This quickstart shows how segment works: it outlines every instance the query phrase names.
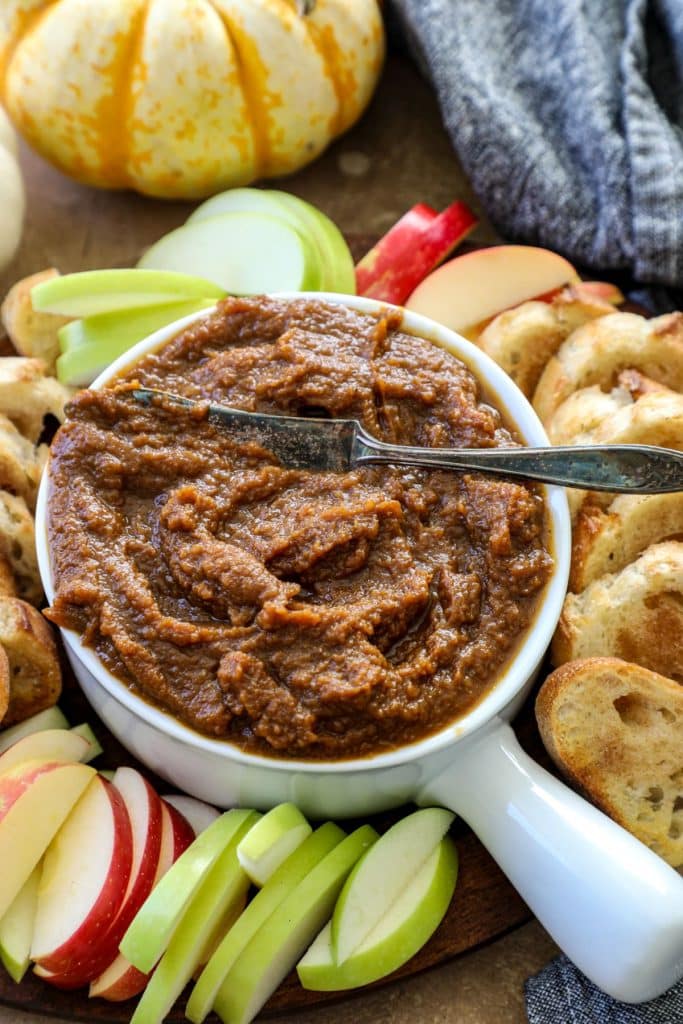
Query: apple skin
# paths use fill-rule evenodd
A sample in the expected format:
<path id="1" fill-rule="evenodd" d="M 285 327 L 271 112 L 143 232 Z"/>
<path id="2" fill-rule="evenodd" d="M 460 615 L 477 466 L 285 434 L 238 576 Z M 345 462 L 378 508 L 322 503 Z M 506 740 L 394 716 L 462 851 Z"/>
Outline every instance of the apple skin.
<path id="1" fill-rule="evenodd" d="M 195 209 L 188 219 L 188 224 L 218 216 L 228 212 L 260 212 L 282 218 L 308 237 L 316 249 L 322 271 L 320 283 L 320 290 L 351 294 L 355 293 L 355 276 L 352 256 L 343 236 L 333 221 L 314 206 L 297 196 L 283 191 L 246 188 L 235 188 L 215 195 Z"/>
<path id="2" fill-rule="evenodd" d="M 46 855 L 38 900 L 32 957 L 42 969 L 54 975 L 72 971 L 90 960 L 92 949 L 99 943 L 120 909 L 131 872 L 133 853 L 132 828 L 124 800 L 116 788 L 97 774 L 76 807 L 61 829 Z M 92 865 L 94 892 L 88 892 L 88 877 L 83 864 Z M 65 892 L 69 892 L 68 915 L 65 908 Z"/>
<path id="3" fill-rule="evenodd" d="M 170 794 L 163 797 L 164 802 L 172 806 L 187 822 L 193 830 L 194 834 L 198 835 L 202 832 L 220 816 L 220 812 L 210 805 L 192 797 L 181 794 Z"/>
<path id="4" fill-rule="evenodd" d="M 195 1024 L 200 1024 L 210 1012 L 233 965 L 243 950 L 268 920 L 271 915 L 293 890 L 345 837 L 344 832 L 335 823 L 327 822 L 310 835 L 274 873 L 260 891 L 256 894 L 235 924 L 224 936 L 213 953 L 197 981 L 186 1007 L 186 1016 Z"/>
<path id="5" fill-rule="evenodd" d="M 297 967 L 298 976 L 304 988 L 316 991 L 341 991 L 366 985 L 385 977 L 403 965 L 423 947 L 435 931 L 445 914 L 451 901 L 457 880 L 458 864 L 457 852 L 451 839 L 444 838 L 390 911 L 391 923 L 384 921 L 386 933 L 382 934 L 382 921 L 342 965 L 336 965 L 332 950 L 332 924 L 328 923 Z"/>
<path id="6" fill-rule="evenodd" d="M 82 761 L 87 757 L 90 746 L 88 740 L 70 730 L 55 729 L 36 732 L 21 738 L 0 756 L 0 776 L 10 769 L 27 761 L 38 761 L 70 763 Z"/>
<path id="7" fill-rule="evenodd" d="M 113 269 L 81 272 L 56 277 L 35 286 L 31 293 L 33 307 L 38 312 L 49 312 L 71 317 L 86 317 L 123 310 L 128 310 L 193 299 L 219 299 L 225 297 L 225 291 L 214 283 L 194 276 L 165 270 Z"/>
<path id="8" fill-rule="evenodd" d="M 283 803 L 271 809 L 248 834 L 240 844 L 237 851 L 238 860 L 255 885 L 262 887 L 277 869 L 312 832 L 312 828 L 299 809 L 291 803 Z"/>
<path id="9" fill-rule="evenodd" d="M 0 732 L 0 754 L 4 753 L 13 744 L 23 737 L 39 731 L 51 729 L 69 729 L 70 725 L 62 711 L 55 705 L 19 723 Z"/>
<path id="10" fill-rule="evenodd" d="M 21 981 L 30 963 L 30 949 L 41 869 L 39 864 L 31 874 L 6 913 L 0 920 L 0 959 L 13 980 L 17 983 Z"/>
<path id="11" fill-rule="evenodd" d="M 322 277 L 318 251 L 307 234 L 298 230 L 281 218 L 254 212 L 231 212 L 186 224 L 164 236 L 144 253 L 138 264 L 139 268 L 163 271 L 178 271 L 189 266 L 211 276 L 211 280 L 232 294 L 251 294 L 276 291 L 319 291 Z"/>
<path id="12" fill-rule="evenodd" d="M 197 968 L 208 957 L 208 950 L 214 947 L 220 934 L 228 930 L 244 906 L 250 881 L 237 860 L 236 849 L 240 840 L 259 819 L 259 812 L 253 811 L 243 817 L 242 822 L 193 893 L 185 911 L 176 926 L 164 954 L 155 969 L 131 1020 L 131 1024 L 161 1024 Z"/>
<path id="13" fill-rule="evenodd" d="M 423 203 L 411 208 L 356 266 L 356 280 L 358 294 L 401 306 L 428 274 L 462 242 L 477 224 L 477 219 L 463 202 L 456 201 L 438 215 Z"/>
<path id="14" fill-rule="evenodd" d="M 93 941 L 87 954 L 79 960 L 74 958 L 65 969 L 42 971 L 40 976 L 57 988 L 70 990 L 85 986 L 98 977 L 117 957 L 119 944 L 126 930 L 151 891 L 155 881 L 161 852 L 162 810 L 160 798 L 144 777 L 132 768 L 122 767 L 116 771 L 113 784 L 123 799 L 132 828 L 132 863 L 127 887 L 120 907 L 110 926 L 98 940 Z"/>
<path id="15" fill-rule="evenodd" d="M 546 249 L 530 246 L 506 245 L 480 249 L 454 258 L 427 276 L 410 295 L 405 303 L 407 309 L 426 316 L 468 337 L 472 337 L 479 325 L 501 312 L 538 296 L 555 291 L 567 285 L 579 284 L 579 277 L 574 267 L 558 254 Z"/>
<path id="16" fill-rule="evenodd" d="M 214 1007 L 224 1024 L 248 1024 L 259 1012 L 267 1000 L 294 966 L 304 951 L 329 918 L 346 877 L 358 860 L 378 838 L 374 829 L 365 824 L 343 840 L 316 865 L 279 905 L 246 946 L 233 965 L 219 992 Z"/>
<path id="17" fill-rule="evenodd" d="M 138 995 L 144 990 L 151 975 L 140 971 L 119 953 L 116 957 L 100 976 L 91 983 L 89 997 L 99 997 L 115 1002 L 124 1001 Z M 156 885 L 172 865 L 191 844 L 195 837 L 194 833 L 188 823 L 172 806 L 168 806 L 161 800 L 161 840 L 158 862 L 152 888 Z"/>
<path id="18" fill-rule="evenodd" d="M 30 762 L 15 767 L 0 778 L 0 896 L 0 918 L 4 915 L 74 806 L 95 776 L 94 768 L 81 764 Z"/>
<path id="19" fill-rule="evenodd" d="M 355 866 L 345 883 L 332 917 L 332 945 L 334 958 L 337 963 L 343 963 L 365 939 L 369 933 L 400 897 L 430 855 L 446 834 L 454 818 L 454 813 L 441 808 L 432 807 L 415 811 L 392 826 Z"/>
<path id="20" fill-rule="evenodd" d="M 152 969 L 165 950 L 175 929 L 195 891 L 224 849 L 252 811 L 234 809 L 223 814 L 204 831 L 181 856 L 154 889 L 130 925 L 119 947 L 121 953 L 141 971 L 147 972 Z"/>

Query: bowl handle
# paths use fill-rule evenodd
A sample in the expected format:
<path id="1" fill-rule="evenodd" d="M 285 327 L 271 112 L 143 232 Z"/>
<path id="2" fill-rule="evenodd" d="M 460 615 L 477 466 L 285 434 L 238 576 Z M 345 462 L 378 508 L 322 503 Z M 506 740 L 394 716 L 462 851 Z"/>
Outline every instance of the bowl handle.
<path id="1" fill-rule="evenodd" d="M 634 1004 L 660 995 L 683 975 L 683 877 L 639 841 L 525 755 L 508 723 L 496 719 L 489 727 L 457 743 L 451 764 L 420 791 L 418 804 L 446 806 L 462 816 L 483 843 L 554 940 L 584 974 L 613 998 Z"/>

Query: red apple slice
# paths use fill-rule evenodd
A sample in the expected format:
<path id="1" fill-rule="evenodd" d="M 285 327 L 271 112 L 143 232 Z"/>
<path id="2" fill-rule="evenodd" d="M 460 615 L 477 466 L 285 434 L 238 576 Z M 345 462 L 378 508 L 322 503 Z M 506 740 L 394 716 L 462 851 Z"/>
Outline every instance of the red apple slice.
<path id="1" fill-rule="evenodd" d="M 476 225 L 477 219 L 463 202 L 457 201 L 429 221 L 423 210 L 431 212 L 431 208 L 419 206 L 412 209 L 397 223 L 356 266 L 357 294 L 401 305 L 425 277 L 455 249 Z"/>
<path id="2" fill-rule="evenodd" d="M 176 811 L 184 817 L 191 827 L 197 836 L 220 816 L 220 812 L 214 807 L 204 802 L 192 797 L 180 794 L 164 795 L 163 800 L 174 807 Z"/>
<path id="3" fill-rule="evenodd" d="M 120 909 L 130 876 L 133 848 L 132 828 L 124 800 L 116 788 L 100 776 L 96 775 L 46 852 L 39 894 L 31 956 L 44 969 L 54 974 L 63 973 L 88 960 L 91 950 L 111 924 Z"/>
<path id="4" fill-rule="evenodd" d="M 119 953 L 102 974 L 91 983 L 89 993 L 90 997 L 99 997 L 118 1002 L 132 998 L 144 990 L 150 975 L 141 972 Z M 186 820 L 173 808 L 161 801 L 161 838 L 159 858 L 152 888 L 196 837 Z"/>
<path id="5" fill-rule="evenodd" d="M 156 792 L 140 773 L 129 767 L 120 767 L 114 775 L 114 785 L 123 798 L 132 828 L 132 864 L 127 887 L 121 906 L 109 929 L 90 945 L 87 953 L 80 959 L 74 958 L 65 969 L 38 972 L 49 984 L 62 989 L 73 989 L 86 985 L 107 968 L 117 956 L 119 944 L 129 925 L 151 891 L 154 883 L 160 859 L 162 824 L 162 810 L 161 801 Z"/>
<path id="6" fill-rule="evenodd" d="M 576 270 L 562 257 L 549 250 L 535 247 L 510 245 L 481 249 L 455 258 L 428 276 L 407 299 L 406 309 L 429 317 L 451 329 L 467 335 L 478 325 L 506 309 L 579 281 Z"/>
<path id="7" fill-rule="evenodd" d="M 61 729 L 50 729 L 33 733 L 20 739 L 0 756 L 0 775 L 26 761 L 44 761 L 68 763 L 79 762 L 86 757 L 90 748 L 90 744 L 87 739 L 69 730 Z"/>
<path id="8" fill-rule="evenodd" d="M 375 284 L 390 267 L 399 259 L 401 254 L 408 253 L 414 248 L 428 227 L 439 216 L 435 209 L 423 203 L 418 203 L 406 212 L 356 265 L 356 285 L 358 295 L 368 295 Z"/>
<path id="9" fill-rule="evenodd" d="M 64 821 L 95 775 L 94 768 L 80 764 L 48 763 L 34 761 L 22 763 L 0 777 L 0 918 L 5 914 Z"/>

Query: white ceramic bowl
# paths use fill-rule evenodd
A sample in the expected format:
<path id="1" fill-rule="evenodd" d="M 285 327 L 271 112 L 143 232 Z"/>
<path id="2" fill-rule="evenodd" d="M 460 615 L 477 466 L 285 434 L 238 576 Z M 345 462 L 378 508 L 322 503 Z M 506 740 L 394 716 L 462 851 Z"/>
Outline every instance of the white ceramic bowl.
<path id="1" fill-rule="evenodd" d="M 495 686 L 470 712 L 432 737 L 368 758 L 331 762 L 281 760 L 247 753 L 231 744 L 204 737 L 139 697 L 110 673 L 74 631 L 62 630 L 67 653 L 77 678 L 98 715 L 125 746 L 155 772 L 183 790 L 223 807 L 236 804 L 266 808 L 290 799 L 314 818 L 359 816 L 414 800 L 452 807 L 468 821 L 557 940 L 591 978 L 621 999 L 650 998 L 677 977 L 683 940 L 683 880 L 643 846 L 525 757 L 507 723 L 529 692 L 556 625 L 565 593 L 570 561 L 570 526 L 566 496 L 560 488 L 546 488 L 555 564 L 532 626 Z M 454 333 L 416 314 L 403 312 L 403 329 L 445 348 L 466 363 L 486 387 L 529 445 L 545 446 L 548 440 L 534 411 L 510 378 L 476 347 Z M 207 313 L 187 317 L 142 341 L 112 365 L 92 386 L 99 389 Z M 40 489 L 36 518 L 38 558 L 45 593 L 51 601 L 54 591 L 46 528 L 50 481 L 49 464 Z M 310 296 L 370 313 L 380 310 L 381 303 L 356 297 L 315 294 Z M 652 922 L 654 906 L 662 908 L 651 929 L 633 930 L 634 890 Z M 594 956 L 584 942 L 587 920 L 599 925 L 606 954 Z M 680 909 L 675 936 L 670 927 L 672 905 Z M 678 943 L 675 957 L 670 947 L 674 937 Z M 650 942 L 652 955 L 642 954 Z"/>

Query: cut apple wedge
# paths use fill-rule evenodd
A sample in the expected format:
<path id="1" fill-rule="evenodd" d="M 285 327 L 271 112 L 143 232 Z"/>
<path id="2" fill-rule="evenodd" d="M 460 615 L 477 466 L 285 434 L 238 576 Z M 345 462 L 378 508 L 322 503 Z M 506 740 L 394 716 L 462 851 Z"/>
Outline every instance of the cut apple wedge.
<path id="1" fill-rule="evenodd" d="M 451 901 L 457 880 L 458 860 L 455 846 L 449 838 L 443 838 L 396 901 L 344 963 L 337 965 L 332 950 L 332 923 L 328 923 L 298 965 L 297 972 L 303 988 L 319 991 L 337 991 L 363 986 L 387 976 L 408 961 L 425 945 L 443 918 Z"/>
<path id="2" fill-rule="evenodd" d="M 242 295 L 284 291 L 319 290 L 322 273 L 317 252 L 308 239 L 291 225 L 279 218 L 260 213 L 233 212 L 187 224 L 165 236 L 145 253 L 139 264 L 140 268 L 170 271 L 197 270 L 231 294 Z"/>
<path id="3" fill-rule="evenodd" d="M 317 250 L 321 271 L 320 290 L 351 294 L 355 293 L 355 276 L 352 256 L 343 236 L 333 221 L 311 204 L 294 195 L 282 191 L 247 188 L 235 188 L 216 195 L 200 205 L 188 219 L 188 224 L 233 212 L 260 212 L 281 218 L 307 236 Z"/>
<path id="4" fill-rule="evenodd" d="M 17 766 L 0 777 L 0 913 L 0 918 L 4 915 L 76 803 L 97 773 L 90 766 L 79 764 L 29 762 Z"/>
<path id="5" fill-rule="evenodd" d="M 329 918 L 345 879 L 357 861 L 378 838 L 375 830 L 366 824 L 344 839 L 314 867 L 267 919 L 236 960 L 222 986 L 214 1007 L 224 1024 L 248 1024 L 257 1014 Z"/>
<path id="6" fill-rule="evenodd" d="M 33 933 L 41 867 L 39 864 L 33 871 L 0 922 L 0 959 L 13 980 L 19 984 L 30 965 L 30 951 Z"/>
<path id="7" fill-rule="evenodd" d="M 101 314 L 190 300 L 217 300 L 225 296 L 225 291 L 211 280 L 163 268 L 150 270 L 128 269 L 96 270 L 54 277 L 34 287 L 31 293 L 33 307 L 38 312 L 49 312 L 71 317 L 89 317 Z"/>
<path id="8" fill-rule="evenodd" d="M 358 294 L 401 305 L 434 268 L 448 256 L 467 236 L 477 224 L 477 219 L 464 202 L 456 201 L 439 214 L 432 215 L 432 209 L 421 204 L 409 211 L 363 258 L 355 268 Z"/>
<path id="9" fill-rule="evenodd" d="M 219 995 L 224 982 L 229 986 L 228 974 L 238 957 L 281 903 L 289 896 L 296 887 L 345 837 L 345 833 L 334 823 L 328 822 L 319 828 L 304 841 L 279 868 L 251 901 L 246 909 L 220 942 L 197 981 L 187 1005 L 186 1016 L 196 1024 L 200 1024 L 210 1012 Z"/>
<path id="10" fill-rule="evenodd" d="M 439 808 L 427 808 L 416 812 L 402 819 L 389 829 L 356 866 L 346 882 L 334 911 L 332 922 L 332 945 L 335 962 L 343 964 L 402 895 L 447 832 L 454 818 L 452 812 Z"/>
<path id="11" fill-rule="evenodd" d="M 131 924 L 120 945 L 120 952 L 141 971 L 149 972 L 164 952 L 179 922 L 195 892 L 222 852 L 254 812 L 234 809 L 223 814 L 192 843 L 155 887 Z"/>
<path id="12" fill-rule="evenodd" d="M 89 741 L 71 730 L 59 729 L 50 729 L 30 734 L 19 740 L 0 756 L 0 776 L 6 772 L 27 761 L 43 761 L 67 763 L 83 761 L 87 758 L 90 747 Z"/>
<path id="13" fill-rule="evenodd" d="M 237 858 L 236 849 L 240 840 L 260 817 L 255 811 L 246 816 L 194 893 L 170 940 L 167 948 L 155 970 L 132 1017 L 131 1024 L 160 1024 L 192 977 L 196 969 L 206 958 L 215 945 L 218 936 L 228 929 L 243 908 L 250 883 Z"/>
<path id="14" fill-rule="evenodd" d="M 20 723 L 0 732 L 0 755 L 16 742 L 24 737 L 40 731 L 54 729 L 69 729 L 70 725 L 62 711 L 56 705 L 42 711 Z"/>
<path id="15" fill-rule="evenodd" d="M 216 808 L 195 798 L 181 794 L 164 795 L 163 800 L 174 808 L 190 825 L 195 835 L 198 835 L 211 825 L 221 814 Z"/>
<path id="16" fill-rule="evenodd" d="M 130 876 L 133 848 L 131 825 L 124 801 L 115 787 L 97 774 L 46 851 L 40 885 L 31 957 L 45 970 L 54 974 L 74 971 L 89 959 L 92 948 L 110 926 L 120 908 Z"/>
<path id="17" fill-rule="evenodd" d="M 116 958 L 120 941 L 135 915 L 151 891 L 156 875 L 160 854 L 162 826 L 162 810 L 160 798 L 140 773 L 130 767 L 120 767 L 113 777 L 114 786 L 123 799 L 132 830 L 132 860 L 129 878 L 121 904 L 109 927 L 94 937 L 85 953 L 57 971 L 40 972 L 53 986 L 64 989 L 74 989 L 89 983 L 100 975 Z"/>
<path id="18" fill-rule="evenodd" d="M 111 1001 L 123 1001 L 134 997 L 145 989 L 150 975 L 137 970 L 123 955 L 118 954 L 109 966 L 90 984 L 89 997 L 101 997 Z M 161 838 L 159 858 L 152 886 L 153 889 L 173 864 L 191 844 L 195 837 L 190 825 L 174 808 L 161 801 Z"/>
<path id="19" fill-rule="evenodd" d="M 89 763 L 104 752 L 100 743 L 91 727 L 88 723 L 82 723 L 73 727 L 69 730 L 74 734 L 84 738 L 88 744 L 88 749 L 85 753 L 85 756 L 80 759 L 83 763 Z"/>
<path id="20" fill-rule="evenodd" d="M 62 353 L 57 360 L 57 376 L 65 386 L 82 387 L 89 385 L 97 376 L 117 358 L 143 339 L 167 325 L 215 304 L 215 298 L 203 298 L 186 301 L 101 314 L 73 321 L 61 328 L 58 334 Z"/>
<path id="21" fill-rule="evenodd" d="M 277 869 L 312 832 L 311 826 L 298 808 L 289 802 L 277 806 L 265 814 L 238 846 L 237 855 L 240 863 L 256 886 L 262 887 Z"/>
<path id="22" fill-rule="evenodd" d="M 454 258 L 428 276 L 411 294 L 405 304 L 407 309 L 431 318 L 449 328 L 467 336 L 480 324 L 506 309 L 579 281 L 578 273 L 564 258 L 549 250 L 530 246 L 509 245 L 482 249 Z"/>

